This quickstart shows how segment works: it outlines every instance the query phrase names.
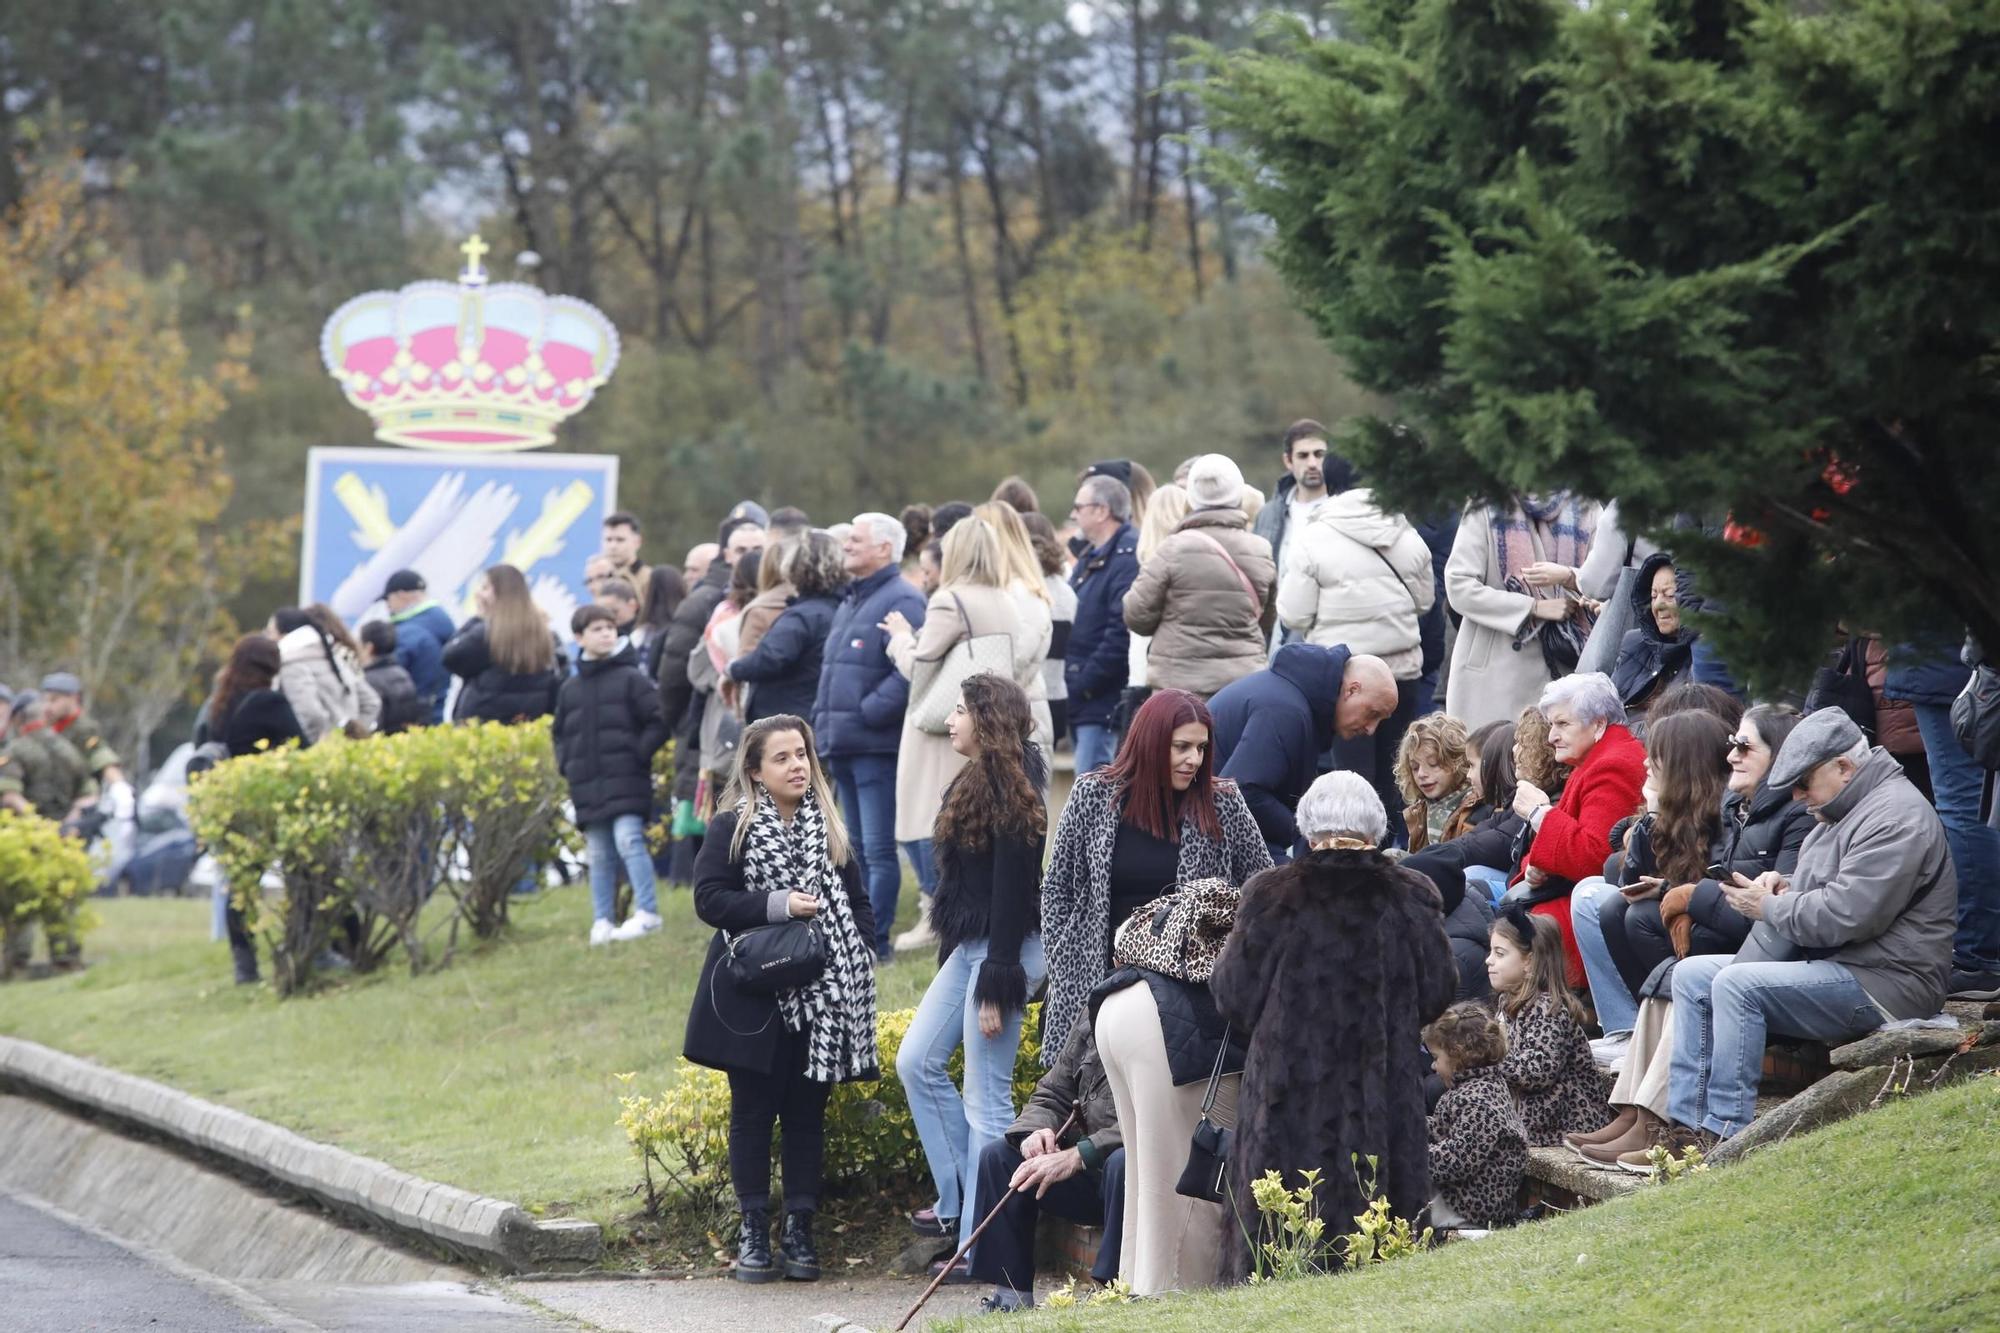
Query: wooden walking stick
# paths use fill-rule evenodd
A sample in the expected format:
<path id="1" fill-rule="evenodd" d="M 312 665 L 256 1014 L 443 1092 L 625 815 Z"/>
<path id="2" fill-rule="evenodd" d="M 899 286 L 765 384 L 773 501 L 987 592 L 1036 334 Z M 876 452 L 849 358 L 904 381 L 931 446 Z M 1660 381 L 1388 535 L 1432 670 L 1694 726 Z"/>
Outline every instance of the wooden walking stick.
<path id="1" fill-rule="evenodd" d="M 894 1333 L 902 1333 L 943 1282 L 956 1265 L 969 1251 L 978 1238 L 997 1217 L 1016 1191 L 1010 1188 L 978 1225 L 960 1248 L 933 1279 L 916 1302 L 895 1327 Z M 1078 1123 L 1082 1109 L 1081 1101 L 1073 1104 L 1068 1116 L 1055 1134 L 1058 1142 Z"/>

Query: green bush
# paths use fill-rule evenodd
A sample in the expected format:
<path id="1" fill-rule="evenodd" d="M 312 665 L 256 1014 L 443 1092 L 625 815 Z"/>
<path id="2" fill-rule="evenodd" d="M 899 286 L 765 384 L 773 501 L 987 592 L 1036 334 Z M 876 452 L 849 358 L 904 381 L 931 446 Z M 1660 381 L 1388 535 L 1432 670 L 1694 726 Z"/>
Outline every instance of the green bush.
<path id="1" fill-rule="evenodd" d="M 679 1058 L 673 1083 L 658 1096 L 622 1095 L 619 1122 L 642 1169 L 649 1212 L 672 1204 L 719 1215 L 728 1203 L 727 1138 L 730 1098 L 726 1075 Z M 826 1111 L 825 1182 L 876 1188 L 928 1179 L 928 1168 L 904 1091 L 894 1068 L 899 1047 L 916 1013 L 912 1008 L 878 1013 L 879 1081 L 840 1084 L 833 1091 Z M 1015 1107 L 1023 1106 L 1041 1076 L 1039 1043 L 1031 1034 L 1038 1029 L 1038 1005 L 1030 1005 L 1015 1065 L 1013 1093 Z M 950 1070 L 955 1081 L 963 1078 L 963 1049 L 953 1056 Z M 629 1086 L 633 1075 L 616 1076 Z"/>
<path id="2" fill-rule="evenodd" d="M 82 902 L 92 891 L 94 878 L 88 858 L 79 842 L 62 836 L 57 824 L 37 815 L 0 811 L 0 977 L 8 976 L 15 961 L 26 959 L 30 942 L 26 936 L 39 924 L 55 953 L 59 945 L 73 943 L 94 923 Z"/>
<path id="3" fill-rule="evenodd" d="M 310 749 L 286 748 L 227 761 L 196 779 L 191 790 L 190 821 L 220 866 L 247 921 L 270 944 L 275 988 L 286 996 L 302 989 L 335 930 L 351 912 L 360 927 L 350 952 L 357 971 L 373 970 L 399 946 L 414 972 L 442 965 L 451 957 L 460 924 L 485 939 L 505 928 L 510 889 L 572 835 L 561 815 L 564 787 L 555 768 L 547 722 L 422 728 L 360 742 L 334 737 Z M 452 914 L 432 914 L 426 935 L 424 908 L 442 881 L 455 904 Z M 267 908 L 260 886 L 265 872 L 276 867 L 285 887 L 279 902 Z M 461 881 L 446 872 L 460 860 L 468 872 Z M 441 948 L 432 937 L 441 929 L 449 932 Z"/>

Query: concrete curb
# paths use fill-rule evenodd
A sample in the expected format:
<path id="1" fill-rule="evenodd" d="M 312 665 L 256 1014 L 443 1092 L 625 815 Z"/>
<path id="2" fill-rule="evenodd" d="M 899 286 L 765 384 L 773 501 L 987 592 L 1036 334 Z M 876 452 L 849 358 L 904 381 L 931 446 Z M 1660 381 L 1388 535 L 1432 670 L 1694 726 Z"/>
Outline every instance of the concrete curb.
<path id="1" fill-rule="evenodd" d="M 149 1132 L 178 1147 L 216 1159 L 314 1199 L 333 1210 L 399 1234 L 441 1246 L 480 1265 L 512 1272 L 590 1263 L 602 1255 L 601 1228 L 583 1219 L 538 1220 L 515 1204 L 429 1181 L 143 1078 L 125 1074 L 25 1040 L 0 1036 L 0 1088 L 11 1084 L 26 1093 L 74 1106 Z"/>

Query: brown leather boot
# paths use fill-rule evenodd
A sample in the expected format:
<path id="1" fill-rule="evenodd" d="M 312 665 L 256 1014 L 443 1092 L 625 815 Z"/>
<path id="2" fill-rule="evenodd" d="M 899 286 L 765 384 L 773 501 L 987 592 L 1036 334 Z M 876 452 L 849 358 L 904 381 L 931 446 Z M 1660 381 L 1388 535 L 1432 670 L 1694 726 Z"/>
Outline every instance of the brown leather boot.
<path id="1" fill-rule="evenodd" d="M 1597 1130 L 1583 1133 L 1568 1133 L 1563 1136 L 1563 1142 L 1578 1151 L 1585 1146 L 1607 1142 L 1623 1136 L 1631 1130 L 1638 1118 L 1639 1108 L 1632 1106 L 1626 1106 L 1619 1109 L 1618 1114 L 1605 1126 Z"/>
<path id="2" fill-rule="evenodd" d="M 1616 1139 L 1582 1146 L 1578 1151 L 1588 1160 L 1599 1165 L 1614 1165 L 1623 1154 L 1648 1149 L 1664 1131 L 1666 1123 L 1645 1108 L 1638 1108 L 1633 1125 Z"/>
<path id="3" fill-rule="evenodd" d="M 1653 1175 L 1652 1147 L 1663 1147 L 1673 1158 L 1684 1158 L 1690 1148 L 1698 1149 L 1705 1157 L 1717 1144 L 1720 1138 L 1711 1131 L 1670 1124 L 1665 1126 L 1651 1145 L 1620 1155 L 1615 1164 L 1624 1170 L 1641 1175 Z"/>

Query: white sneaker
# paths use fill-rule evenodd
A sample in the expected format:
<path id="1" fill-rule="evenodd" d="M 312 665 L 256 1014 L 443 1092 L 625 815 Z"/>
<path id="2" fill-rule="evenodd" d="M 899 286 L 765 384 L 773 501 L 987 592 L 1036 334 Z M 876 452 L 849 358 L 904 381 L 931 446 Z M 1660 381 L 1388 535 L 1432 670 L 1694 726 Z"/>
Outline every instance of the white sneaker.
<path id="1" fill-rule="evenodd" d="M 646 934 L 659 930 L 662 925 L 662 919 L 658 914 L 642 911 L 635 911 L 626 921 L 612 930 L 608 938 L 614 941 L 626 941 L 640 938 Z"/>
<path id="2" fill-rule="evenodd" d="M 609 920 L 600 918 L 594 921 L 589 934 L 589 945 L 594 946 L 599 946 L 607 943 L 614 937 L 615 926 Z"/>
<path id="3" fill-rule="evenodd" d="M 1621 1064 L 1630 1044 L 1632 1035 L 1629 1031 L 1611 1034 L 1589 1042 L 1594 1062 L 1601 1068 L 1615 1070 Z"/>
<path id="4" fill-rule="evenodd" d="M 931 898 L 923 896 L 920 900 L 920 913 L 918 922 L 910 929 L 895 936 L 892 942 L 894 951 L 899 953 L 917 951 L 936 947 L 938 938 L 931 926 L 930 919 Z"/>

